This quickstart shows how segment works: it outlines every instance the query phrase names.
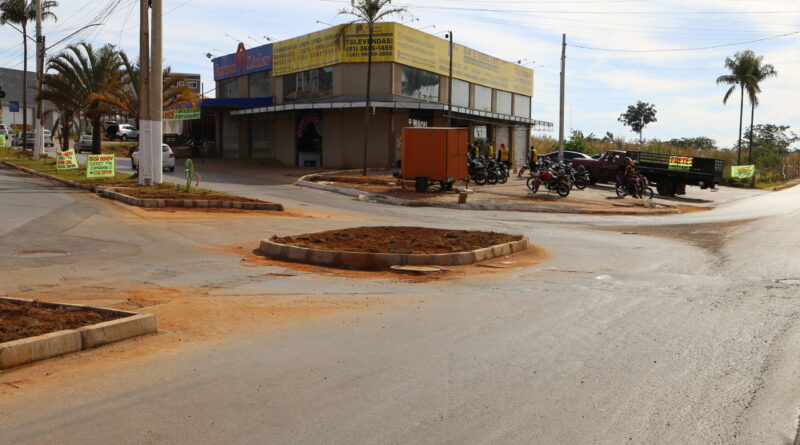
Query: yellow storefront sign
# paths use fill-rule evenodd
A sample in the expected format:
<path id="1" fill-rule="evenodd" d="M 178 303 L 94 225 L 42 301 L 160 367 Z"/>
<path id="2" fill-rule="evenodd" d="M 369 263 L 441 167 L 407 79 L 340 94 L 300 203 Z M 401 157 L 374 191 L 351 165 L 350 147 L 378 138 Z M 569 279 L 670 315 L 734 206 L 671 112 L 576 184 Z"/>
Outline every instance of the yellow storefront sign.
<path id="1" fill-rule="evenodd" d="M 86 177 L 90 178 L 115 177 L 115 154 L 102 154 L 100 155 L 89 155 L 88 158 L 86 172 Z"/>
<path id="2" fill-rule="evenodd" d="M 742 166 L 731 166 L 731 177 L 740 179 L 749 178 L 753 176 L 755 171 L 755 165 L 746 165 Z"/>
<path id="3" fill-rule="evenodd" d="M 345 32 L 340 32 L 344 25 L 276 43 L 273 48 L 273 76 L 280 76 L 346 62 L 366 62 L 368 58 L 368 28 L 363 24 L 346 25 Z M 449 41 L 396 23 L 377 23 L 373 33 L 373 62 L 391 61 L 444 75 L 449 75 Z M 528 96 L 533 94 L 533 70 L 488 55 L 455 43 L 453 50 L 453 77 L 473 83 Z"/>
<path id="4" fill-rule="evenodd" d="M 669 165 L 668 170 L 690 170 L 693 164 L 693 158 L 689 157 L 675 156 L 670 156 Z"/>
<path id="5" fill-rule="evenodd" d="M 71 149 L 66 151 L 57 151 L 56 168 L 59 169 L 78 169 L 78 163 L 76 157 L 75 151 Z"/>

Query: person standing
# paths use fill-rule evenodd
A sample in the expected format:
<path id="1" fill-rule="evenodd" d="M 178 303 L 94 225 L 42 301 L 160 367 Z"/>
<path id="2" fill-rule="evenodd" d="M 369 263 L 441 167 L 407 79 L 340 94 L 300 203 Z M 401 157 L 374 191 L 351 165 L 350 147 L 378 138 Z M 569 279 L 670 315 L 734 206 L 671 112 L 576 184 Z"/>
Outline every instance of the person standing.
<path id="1" fill-rule="evenodd" d="M 531 164 L 534 164 L 538 162 L 538 153 L 533 145 L 531 145 L 530 148 L 530 160 Z"/>
<path id="2" fill-rule="evenodd" d="M 511 167 L 510 164 L 509 149 L 505 146 L 504 142 L 503 144 L 502 142 L 498 152 L 498 160 L 509 168 Z"/>
<path id="3" fill-rule="evenodd" d="M 488 146 L 488 151 L 487 153 L 489 158 L 493 160 L 495 159 L 495 150 L 494 145 L 492 141 L 489 141 Z"/>

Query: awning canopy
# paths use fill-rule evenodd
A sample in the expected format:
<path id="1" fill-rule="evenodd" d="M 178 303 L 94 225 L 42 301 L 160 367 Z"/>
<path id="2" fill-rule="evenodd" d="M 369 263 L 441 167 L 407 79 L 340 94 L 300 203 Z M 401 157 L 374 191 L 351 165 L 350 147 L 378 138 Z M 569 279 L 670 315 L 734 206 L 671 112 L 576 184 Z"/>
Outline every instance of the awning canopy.
<path id="1" fill-rule="evenodd" d="M 205 99 L 201 101 L 201 107 L 233 108 L 247 109 L 257 107 L 268 107 L 273 105 L 273 97 L 257 97 L 255 98 L 215 98 Z"/>

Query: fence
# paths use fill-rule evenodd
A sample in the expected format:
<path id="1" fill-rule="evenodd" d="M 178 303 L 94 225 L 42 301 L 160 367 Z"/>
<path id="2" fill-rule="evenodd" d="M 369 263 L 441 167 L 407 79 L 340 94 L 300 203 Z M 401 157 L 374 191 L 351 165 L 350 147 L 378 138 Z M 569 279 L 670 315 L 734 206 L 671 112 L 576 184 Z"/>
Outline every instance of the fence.
<path id="1" fill-rule="evenodd" d="M 782 165 L 771 167 L 757 167 L 755 173 L 756 179 L 761 182 L 767 182 L 788 181 L 788 180 L 800 177 L 800 164 L 782 164 Z"/>

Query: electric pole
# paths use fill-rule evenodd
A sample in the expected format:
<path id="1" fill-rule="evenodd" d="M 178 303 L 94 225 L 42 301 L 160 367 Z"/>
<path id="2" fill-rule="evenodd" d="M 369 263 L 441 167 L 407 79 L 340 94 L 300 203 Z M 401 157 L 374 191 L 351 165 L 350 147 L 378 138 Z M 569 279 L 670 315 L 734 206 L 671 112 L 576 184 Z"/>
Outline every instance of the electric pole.
<path id="1" fill-rule="evenodd" d="M 33 159 L 37 161 L 44 151 L 44 144 L 42 118 L 42 106 L 41 93 L 44 63 L 44 43 L 42 33 L 42 9 L 41 0 L 34 0 L 36 16 L 36 67 L 37 85 L 38 91 L 36 103 L 36 115 L 34 121 L 35 134 Z M 66 149 L 62 146 L 62 150 Z"/>
<path id="2" fill-rule="evenodd" d="M 565 98 L 565 70 L 566 48 L 566 34 L 562 34 L 561 70 L 560 77 L 560 99 L 559 122 L 559 150 L 558 157 L 559 161 L 563 161 L 564 157 L 563 155 L 564 147 L 564 120 Z"/>
<path id="3" fill-rule="evenodd" d="M 162 150 L 163 128 L 162 124 L 163 114 L 163 72 L 162 68 L 163 48 L 162 44 L 163 32 L 163 0 L 152 0 L 152 38 L 150 72 L 150 99 L 151 141 L 152 178 L 154 184 L 161 184 L 163 180 L 163 169 Z"/>
<path id="4" fill-rule="evenodd" d="M 140 52 L 139 59 L 140 63 L 139 82 L 139 113 L 140 119 L 139 124 L 139 185 L 152 185 L 152 176 L 151 145 L 149 97 L 150 91 L 149 72 L 150 61 L 149 4 L 149 0 L 140 0 Z"/>
<path id="5" fill-rule="evenodd" d="M 452 127 L 452 105 L 453 83 L 453 32 L 449 30 L 449 69 L 448 90 L 449 88 L 448 97 L 448 127 Z"/>

